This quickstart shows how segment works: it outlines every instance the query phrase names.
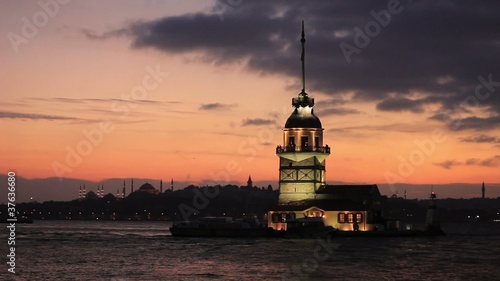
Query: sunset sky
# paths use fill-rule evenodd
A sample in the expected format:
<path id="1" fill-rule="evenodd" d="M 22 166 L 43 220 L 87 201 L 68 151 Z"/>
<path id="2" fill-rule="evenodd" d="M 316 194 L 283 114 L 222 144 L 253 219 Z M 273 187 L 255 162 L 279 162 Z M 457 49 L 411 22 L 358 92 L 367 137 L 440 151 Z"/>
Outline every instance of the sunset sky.
<path id="1" fill-rule="evenodd" d="M 74 179 L 90 182 L 136 178 L 202 184 L 233 182 L 243 184 L 250 173 L 255 183 L 278 185 L 278 165 L 274 147 L 282 142 L 282 127 L 292 111 L 291 101 L 300 91 L 300 25 L 305 20 L 306 40 L 306 92 L 316 100 L 315 113 L 322 121 L 325 143 L 333 148 L 327 162 L 327 182 L 396 184 L 400 195 L 406 183 L 425 186 L 452 184 L 441 192 L 450 197 L 471 197 L 480 195 L 452 191 L 455 183 L 478 185 L 487 182 L 490 196 L 500 196 L 500 31 L 500 2 L 444 1 L 329 1 L 158 1 L 41 0 L 41 1 L 0 1 L 1 60 L 0 79 L 2 98 L 0 113 L 2 128 L 0 174 L 14 171 L 27 182 L 56 177 L 61 187 L 76 188 Z M 69 199 L 56 193 L 41 198 Z M 51 188 L 39 183 L 37 195 Z"/>

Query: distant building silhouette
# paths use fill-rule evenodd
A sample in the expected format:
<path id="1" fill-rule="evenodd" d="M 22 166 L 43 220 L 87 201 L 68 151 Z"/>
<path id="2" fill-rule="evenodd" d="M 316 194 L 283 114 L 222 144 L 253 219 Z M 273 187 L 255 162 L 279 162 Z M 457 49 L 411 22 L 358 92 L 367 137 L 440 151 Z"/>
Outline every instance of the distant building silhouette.
<path id="1" fill-rule="evenodd" d="M 247 187 L 249 188 L 253 188 L 253 184 L 250 174 L 249 177 L 247 181 Z"/>
<path id="2" fill-rule="evenodd" d="M 160 193 L 163 193 L 163 187 L 162 180 L 160 180 Z"/>
<path id="3" fill-rule="evenodd" d="M 124 181 L 122 191 L 122 193 L 121 198 L 125 198 L 126 194 L 126 184 L 124 179 Z"/>
<path id="4" fill-rule="evenodd" d="M 131 179 L 131 193 L 135 192 L 134 191 L 133 184 L 133 179 Z"/>
<path id="5" fill-rule="evenodd" d="M 485 185 L 483 180 L 482 187 L 482 199 L 485 199 Z"/>
<path id="6" fill-rule="evenodd" d="M 138 191 L 140 192 L 144 192 L 152 194 L 157 194 L 160 192 L 149 183 L 145 183 L 140 187 Z"/>

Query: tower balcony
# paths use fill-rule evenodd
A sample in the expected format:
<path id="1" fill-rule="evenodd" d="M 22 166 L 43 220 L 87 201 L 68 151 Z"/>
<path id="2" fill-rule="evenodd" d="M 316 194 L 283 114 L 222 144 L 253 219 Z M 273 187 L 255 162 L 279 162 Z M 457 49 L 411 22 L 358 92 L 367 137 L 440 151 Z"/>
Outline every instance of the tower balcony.
<path id="1" fill-rule="evenodd" d="M 322 146 L 297 146 L 293 145 L 285 146 L 278 145 L 276 148 L 276 154 L 285 153 L 306 152 L 314 152 L 330 154 L 330 149 L 331 149 L 328 145 Z"/>

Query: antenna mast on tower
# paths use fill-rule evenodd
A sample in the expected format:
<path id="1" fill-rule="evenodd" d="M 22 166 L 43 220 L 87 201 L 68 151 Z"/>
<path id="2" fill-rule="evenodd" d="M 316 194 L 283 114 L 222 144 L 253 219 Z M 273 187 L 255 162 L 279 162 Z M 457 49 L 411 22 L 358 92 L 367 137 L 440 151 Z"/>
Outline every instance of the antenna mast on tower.
<path id="1" fill-rule="evenodd" d="M 305 93 L 305 41 L 304 22 L 303 20 L 302 22 L 302 28 L 301 39 L 300 41 L 302 45 L 301 62 L 302 60 L 302 93 Z"/>

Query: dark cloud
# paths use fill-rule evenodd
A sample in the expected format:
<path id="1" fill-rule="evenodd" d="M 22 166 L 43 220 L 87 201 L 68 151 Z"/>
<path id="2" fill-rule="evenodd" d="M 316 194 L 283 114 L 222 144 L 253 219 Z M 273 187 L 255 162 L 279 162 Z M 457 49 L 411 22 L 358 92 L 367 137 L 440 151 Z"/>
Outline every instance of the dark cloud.
<path id="1" fill-rule="evenodd" d="M 433 163 L 434 165 L 439 166 L 446 169 L 451 169 L 452 167 L 462 165 L 462 163 L 454 160 L 448 160 L 441 162 L 437 163 Z"/>
<path id="2" fill-rule="evenodd" d="M 406 98 L 402 97 L 404 98 L 388 98 L 378 103 L 376 107 L 378 110 L 387 111 L 406 111 L 404 110 L 410 111 L 416 113 L 420 113 L 424 111 L 423 106 L 424 104 L 422 100 L 413 100 Z"/>
<path id="3" fill-rule="evenodd" d="M 390 132 L 388 131 L 396 132 L 406 132 L 410 133 L 421 132 L 424 130 L 428 130 L 428 124 L 417 123 L 413 122 L 414 123 L 394 123 L 382 125 L 370 125 L 356 126 L 340 127 L 328 129 L 328 132 L 362 132 L 367 130 L 372 131 Z"/>
<path id="4" fill-rule="evenodd" d="M 472 130 L 483 131 L 495 129 L 500 127 L 500 116 L 482 117 L 471 116 L 461 119 L 450 120 L 447 124 L 450 130 Z"/>
<path id="5" fill-rule="evenodd" d="M 321 117 L 321 116 L 336 115 L 344 115 L 357 114 L 361 113 L 360 111 L 355 109 L 347 108 L 335 107 L 337 108 L 328 108 L 317 111 L 315 111 L 315 114 Z"/>
<path id="6" fill-rule="evenodd" d="M 480 163 L 481 160 L 477 158 L 470 158 L 465 161 L 465 165 L 478 165 L 476 164 Z"/>
<path id="7" fill-rule="evenodd" d="M 463 162 L 458 161 L 454 160 L 448 160 L 441 162 L 437 163 L 433 163 L 434 165 L 439 166 L 446 169 L 451 169 L 453 168 L 451 167 L 464 165 L 471 166 L 495 167 L 500 166 L 500 155 L 496 155 L 494 156 L 486 159 L 472 158 L 467 159 Z"/>
<path id="8" fill-rule="evenodd" d="M 443 122 L 450 122 L 451 124 L 451 116 L 449 114 L 443 113 L 437 113 L 429 117 L 429 120 L 433 120 Z"/>
<path id="9" fill-rule="evenodd" d="M 334 106 L 338 106 L 346 104 L 349 101 L 343 98 L 333 98 L 331 99 L 321 100 L 317 102 L 316 101 L 316 106 L 323 107 Z"/>
<path id="10" fill-rule="evenodd" d="M 479 163 L 480 166 L 495 167 L 500 166 L 500 155 L 495 155 L 497 156 L 483 160 Z"/>
<path id="11" fill-rule="evenodd" d="M 376 102 L 378 110 L 395 111 L 408 111 L 421 114 L 427 110 L 425 105 L 434 104 L 441 108 L 438 113 L 448 113 L 451 119 L 443 121 L 448 127 L 454 119 L 463 119 L 462 130 L 477 129 L 476 123 L 480 122 L 484 129 L 498 127 L 497 117 L 500 113 L 500 95 L 492 93 L 500 91 L 499 83 L 491 81 L 500 81 L 500 49 L 498 45 L 500 18 L 498 14 L 500 1 L 401 1 L 402 13 L 391 15 L 390 23 L 380 29 L 380 33 L 370 38 L 366 47 L 355 46 L 355 37 L 359 36 L 354 28 L 365 30 L 366 23 L 375 21 L 371 11 L 377 12 L 387 8 L 387 1 L 243 1 L 240 5 L 215 12 L 202 12 L 138 22 L 123 28 L 106 32 L 100 35 L 87 31 L 83 32 L 88 38 L 99 39 L 120 36 L 130 36 L 133 49 L 152 48 L 168 53 L 195 53 L 202 56 L 207 63 L 224 64 L 246 62 L 247 69 L 263 74 L 274 74 L 297 78 L 296 89 L 300 89 L 300 22 L 305 19 L 306 35 L 306 65 L 307 87 L 310 93 L 321 92 L 335 99 L 348 92 L 353 94 L 349 99 Z M 466 119 L 475 116 L 461 115 L 455 109 L 456 105 L 465 102 L 465 107 L 479 107 L 490 115 L 480 120 Z M 359 49 L 359 53 L 351 54 L 349 63 L 340 47 L 341 43 L 349 44 Z M 477 103 L 470 102 L 480 84 L 481 96 Z"/>
<path id="12" fill-rule="evenodd" d="M 482 160 L 477 158 L 470 158 L 465 161 L 465 165 L 472 165 L 490 167 L 495 167 L 500 165 L 500 155 L 496 155 L 496 156 Z"/>
<path id="13" fill-rule="evenodd" d="M 491 136 L 482 134 L 480 135 L 466 137 L 459 139 L 463 142 L 484 143 L 500 143 L 500 138 L 493 136 Z"/>
<path id="14" fill-rule="evenodd" d="M 267 119 L 255 118 L 257 119 L 251 119 L 247 118 L 247 119 L 242 120 L 242 126 L 247 126 L 254 125 L 258 126 L 265 125 L 270 125 L 275 124 L 275 120 Z"/>
<path id="15" fill-rule="evenodd" d="M 114 37 L 119 37 L 125 35 L 129 35 L 131 34 L 130 30 L 126 28 L 121 28 L 123 29 L 119 29 L 110 31 L 100 34 L 96 34 L 94 31 L 86 29 L 82 29 L 81 31 L 83 35 L 89 39 L 96 40 L 103 40 Z"/>
<path id="16" fill-rule="evenodd" d="M 202 110 L 226 110 L 234 107 L 235 105 L 228 104 L 214 103 L 210 103 L 208 104 L 202 104 L 199 109 Z"/>
<path id="17" fill-rule="evenodd" d="M 455 113 L 449 112 L 444 113 L 437 113 L 429 117 L 429 120 L 433 120 L 443 122 L 449 130 L 458 131 L 468 130 L 483 131 L 493 130 L 499 128 L 500 128 L 500 115 L 494 116 L 484 117 L 470 116 L 463 118 L 459 118 L 453 117 Z"/>
<path id="18" fill-rule="evenodd" d="M 14 112 L 0 111 L 0 119 L 11 119 L 32 120 L 47 120 L 51 121 L 62 120 L 78 121 L 82 120 L 82 119 L 70 117 L 54 115 L 50 115 L 31 113 L 24 113 Z"/>

